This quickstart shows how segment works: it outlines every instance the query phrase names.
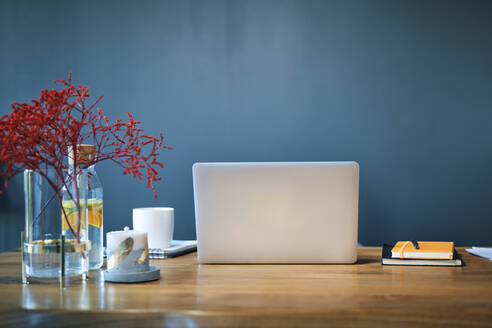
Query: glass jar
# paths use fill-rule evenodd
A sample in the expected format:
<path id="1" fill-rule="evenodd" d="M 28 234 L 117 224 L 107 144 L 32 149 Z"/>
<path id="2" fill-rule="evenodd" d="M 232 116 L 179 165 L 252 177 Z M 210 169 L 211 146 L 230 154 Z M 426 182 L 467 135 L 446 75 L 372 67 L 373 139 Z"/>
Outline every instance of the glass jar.
<path id="1" fill-rule="evenodd" d="M 79 276 L 85 279 L 88 269 L 88 252 L 91 246 L 88 236 L 87 211 L 87 199 L 88 193 L 87 172 L 79 169 L 75 178 L 75 173 L 68 171 L 59 172 L 53 169 L 44 169 L 40 171 L 24 170 L 25 212 L 25 231 L 23 237 L 23 279 L 27 284 L 30 277 L 43 278 L 53 278 Z"/>

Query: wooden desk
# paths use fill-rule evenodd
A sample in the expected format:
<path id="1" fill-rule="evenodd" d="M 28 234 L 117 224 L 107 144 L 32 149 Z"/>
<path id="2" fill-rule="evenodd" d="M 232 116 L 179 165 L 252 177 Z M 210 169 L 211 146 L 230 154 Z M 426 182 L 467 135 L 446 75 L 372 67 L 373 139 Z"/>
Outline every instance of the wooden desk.
<path id="1" fill-rule="evenodd" d="M 359 248 L 359 263 L 355 265 L 197 265 L 195 253 L 173 259 L 151 261 L 161 268 L 162 280 L 140 284 L 125 284 L 103 283 L 98 272 L 93 273 L 90 281 L 61 290 L 55 285 L 39 284 L 21 285 L 20 252 L 0 253 L 0 324 L 10 324 L 21 327 L 29 323 L 44 323 L 50 327 L 79 327 L 81 323 L 104 327 L 116 324 L 120 327 L 133 326 L 183 326 L 190 327 L 213 326 L 227 327 L 232 326 L 302 327 L 319 326 L 377 327 L 381 326 L 404 327 L 414 326 L 425 327 L 492 327 L 492 262 L 470 255 L 460 248 L 466 266 L 458 268 L 448 267 L 412 267 L 380 266 L 380 247 Z"/>

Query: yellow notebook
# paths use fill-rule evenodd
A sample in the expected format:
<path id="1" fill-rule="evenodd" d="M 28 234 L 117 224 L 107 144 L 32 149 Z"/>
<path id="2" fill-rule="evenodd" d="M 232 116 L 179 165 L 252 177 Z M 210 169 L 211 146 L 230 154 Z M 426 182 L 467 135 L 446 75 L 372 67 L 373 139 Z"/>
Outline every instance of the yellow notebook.
<path id="1" fill-rule="evenodd" d="M 454 242 L 443 242 L 421 241 L 418 242 L 419 249 L 416 249 L 413 245 L 411 241 L 399 241 L 392 249 L 392 258 L 424 259 L 446 259 L 453 260 Z"/>

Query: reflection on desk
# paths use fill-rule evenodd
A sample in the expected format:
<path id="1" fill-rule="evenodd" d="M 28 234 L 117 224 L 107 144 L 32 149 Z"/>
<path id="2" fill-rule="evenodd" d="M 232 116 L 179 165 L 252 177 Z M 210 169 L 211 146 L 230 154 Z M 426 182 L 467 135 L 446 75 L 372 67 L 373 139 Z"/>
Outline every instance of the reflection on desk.
<path id="1" fill-rule="evenodd" d="M 382 325 L 399 326 L 417 325 L 421 327 L 450 326 L 490 326 L 492 319 L 492 262 L 470 255 L 460 248 L 466 267 L 389 267 L 380 265 L 381 248 L 377 247 L 359 247 L 359 262 L 354 265 L 198 265 L 195 253 L 172 259 L 150 261 L 161 269 L 162 280 L 138 284 L 125 284 L 103 283 L 101 272 L 91 270 L 90 281 L 70 286 L 65 290 L 60 290 L 57 284 L 32 284 L 24 287 L 20 282 L 20 252 L 0 253 L 0 325 L 8 320 L 20 326 L 33 319 L 49 322 L 51 327 L 81 324 L 105 324 L 113 320 L 123 327 L 138 324 L 162 326 L 163 323 L 190 326 L 253 326 L 257 325 L 286 326 L 348 325 L 362 327 Z"/>

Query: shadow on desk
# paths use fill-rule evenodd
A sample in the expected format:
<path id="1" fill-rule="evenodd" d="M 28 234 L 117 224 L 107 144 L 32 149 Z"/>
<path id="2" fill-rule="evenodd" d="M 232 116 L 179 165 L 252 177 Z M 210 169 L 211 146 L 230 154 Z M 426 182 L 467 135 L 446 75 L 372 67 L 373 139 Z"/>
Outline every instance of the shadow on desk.
<path id="1" fill-rule="evenodd" d="M 381 259 L 379 258 L 375 259 L 359 258 L 355 264 L 356 265 L 362 265 L 366 264 L 377 263 L 381 262 Z"/>

